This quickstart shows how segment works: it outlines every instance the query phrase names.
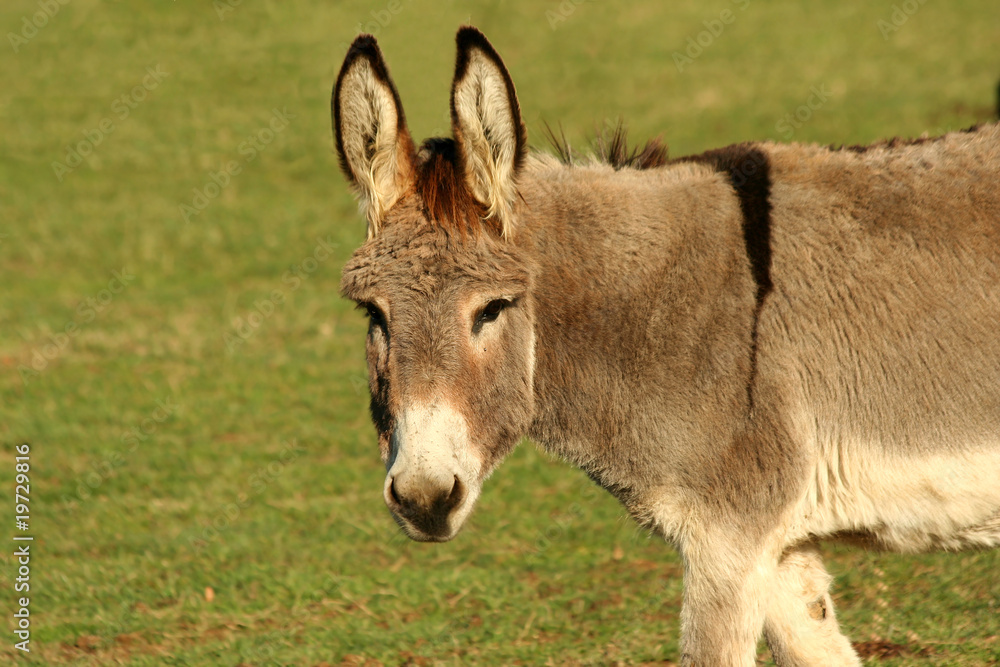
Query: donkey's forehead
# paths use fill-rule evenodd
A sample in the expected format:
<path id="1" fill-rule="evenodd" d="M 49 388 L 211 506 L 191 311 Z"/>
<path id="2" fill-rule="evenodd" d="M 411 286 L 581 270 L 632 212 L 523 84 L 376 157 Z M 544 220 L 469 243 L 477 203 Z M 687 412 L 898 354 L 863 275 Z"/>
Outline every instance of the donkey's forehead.
<path id="1" fill-rule="evenodd" d="M 378 234 L 356 250 L 344 268 L 341 283 L 341 291 L 344 296 L 359 301 L 371 300 L 376 296 L 402 290 L 430 295 L 452 288 L 491 289 L 505 291 L 525 291 L 531 284 L 531 272 L 519 250 L 510 243 L 495 238 L 485 232 L 461 234 L 429 223 L 413 202 L 401 202 Z"/>

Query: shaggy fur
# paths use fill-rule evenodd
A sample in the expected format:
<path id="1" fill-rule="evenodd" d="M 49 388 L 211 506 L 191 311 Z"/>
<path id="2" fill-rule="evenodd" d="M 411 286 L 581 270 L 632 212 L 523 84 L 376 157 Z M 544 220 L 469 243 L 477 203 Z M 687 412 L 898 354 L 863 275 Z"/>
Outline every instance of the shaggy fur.
<path id="1" fill-rule="evenodd" d="M 630 159 L 569 165 L 549 156 L 524 154 L 523 128 L 512 83 L 497 54 L 477 30 L 462 28 L 453 93 L 454 140 L 435 140 L 417 155 L 408 152 L 403 113 L 374 40 L 362 36 L 345 61 L 334 95 L 335 130 L 342 163 L 373 223 L 372 233 L 343 270 L 342 291 L 372 315 L 367 344 L 373 416 L 387 469 L 385 501 L 407 534 L 419 540 L 451 540 L 469 514 L 485 478 L 524 435 L 580 466 L 637 518 L 677 546 L 685 565 L 681 663 L 688 665 L 753 665 L 758 636 L 764 633 L 779 665 L 857 665 L 858 659 L 837 624 L 817 541 L 836 538 L 901 551 L 998 546 L 1000 538 L 1000 125 L 988 125 L 926 141 L 890 142 L 852 150 L 762 142 L 735 146 L 669 162 L 657 150 L 633 152 Z M 368 137 L 387 147 L 382 160 L 363 150 Z M 609 154 L 628 157 L 622 138 Z"/>

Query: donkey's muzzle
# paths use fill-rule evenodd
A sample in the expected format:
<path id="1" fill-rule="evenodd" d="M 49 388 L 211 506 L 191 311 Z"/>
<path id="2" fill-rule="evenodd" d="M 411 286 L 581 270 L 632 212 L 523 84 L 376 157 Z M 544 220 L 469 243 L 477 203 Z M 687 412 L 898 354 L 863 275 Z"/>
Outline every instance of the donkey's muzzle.
<path id="1" fill-rule="evenodd" d="M 467 490 L 458 477 L 432 479 L 418 475 L 402 474 L 387 477 L 384 493 L 384 498 L 395 519 L 407 532 L 411 538 L 421 541 L 448 541 L 457 531 L 457 526 L 453 526 L 451 520 L 467 498 Z"/>

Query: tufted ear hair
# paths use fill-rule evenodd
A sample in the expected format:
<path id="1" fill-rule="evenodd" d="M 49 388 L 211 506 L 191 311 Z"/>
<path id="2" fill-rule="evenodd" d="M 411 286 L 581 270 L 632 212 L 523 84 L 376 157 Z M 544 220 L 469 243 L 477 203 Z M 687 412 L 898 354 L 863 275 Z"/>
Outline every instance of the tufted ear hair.
<path id="1" fill-rule="evenodd" d="M 516 178 L 527 151 L 527 137 L 513 83 L 499 55 L 481 32 L 474 27 L 466 26 L 459 30 L 456 38 L 458 49 L 455 74 L 451 94 L 451 116 L 453 133 L 459 150 L 464 179 L 474 197 L 487 207 L 487 218 L 497 218 L 506 239 L 513 233 L 513 206 L 517 196 Z"/>
<path id="2" fill-rule="evenodd" d="M 400 197 L 413 186 L 415 170 L 415 148 L 406 126 L 404 113 L 381 52 L 374 37 L 370 35 L 359 35 L 348 51 L 334 87 L 331 102 L 334 134 L 341 167 L 358 197 L 360 210 L 368 221 L 368 239 L 377 234 L 387 212 Z"/>

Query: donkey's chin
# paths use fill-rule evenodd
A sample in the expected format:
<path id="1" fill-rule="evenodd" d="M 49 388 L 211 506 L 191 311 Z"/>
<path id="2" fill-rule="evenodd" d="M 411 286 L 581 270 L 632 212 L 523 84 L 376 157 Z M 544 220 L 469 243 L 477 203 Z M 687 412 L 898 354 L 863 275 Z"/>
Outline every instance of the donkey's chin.
<path id="1" fill-rule="evenodd" d="M 446 532 L 441 532 L 429 533 L 417 528 L 405 520 L 393 514 L 394 518 L 401 527 L 406 535 L 414 541 L 421 542 L 448 542 L 457 535 L 461 528 L 460 526 L 453 530 L 449 528 Z"/>

